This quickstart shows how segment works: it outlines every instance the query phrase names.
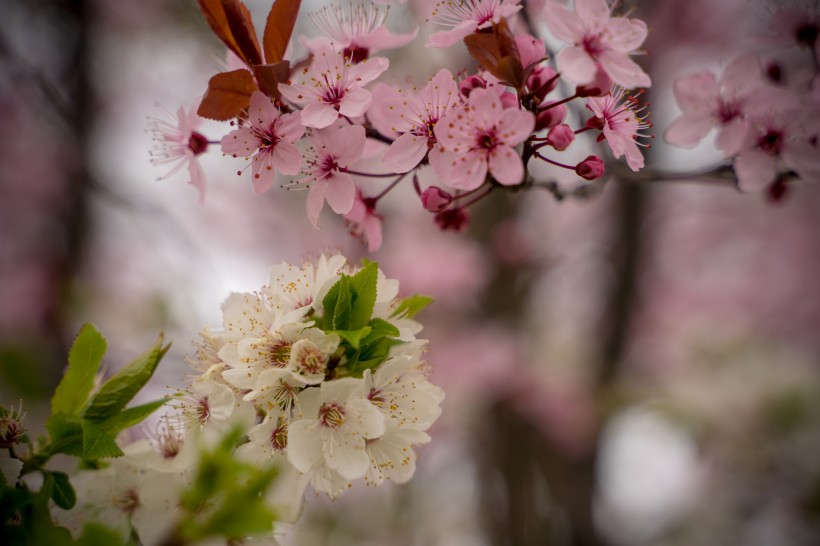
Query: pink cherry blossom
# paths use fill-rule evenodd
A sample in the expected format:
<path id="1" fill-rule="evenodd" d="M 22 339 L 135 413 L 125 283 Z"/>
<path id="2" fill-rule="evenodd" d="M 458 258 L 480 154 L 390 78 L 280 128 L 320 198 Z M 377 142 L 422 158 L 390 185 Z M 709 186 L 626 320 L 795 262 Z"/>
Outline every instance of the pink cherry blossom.
<path id="1" fill-rule="evenodd" d="M 325 199 L 335 213 L 344 215 L 350 213 L 355 201 L 356 189 L 351 175 L 345 172 L 348 167 L 362 157 L 366 140 L 364 127 L 356 125 L 339 127 L 314 132 L 310 138 L 313 146 L 303 154 L 305 158 L 304 176 L 287 187 L 309 187 L 307 202 L 307 213 L 312 224 L 318 228 L 318 221 Z"/>
<path id="2" fill-rule="evenodd" d="M 389 63 L 387 59 L 380 57 L 371 58 L 355 64 L 342 53 L 327 46 L 315 53 L 311 66 L 303 71 L 303 77 L 300 83 L 289 85 L 280 85 L 279 90 L 287 100 L 304 107 L 301 117 L 302 124 L 307 127 L 320 128 L 328 127 L 341 116 L 356 117 L 363 115 L 369 107 L 372 101 L 371 93 L 362 87 L 374 80 L 388 68 Z"/>
<path id="3" fill-rule="evenodd" d="M 594 113 L 595 119 L 591 121 L 600 125 L 603 131 L 603 135 L 615 157 L 625 156 L 629 167 L 634 171 L 640 170 L 644 165 L 644 159 L 639 147 L 638 138 L 647 136 L 639 131 L 651 127 L 651 123 L 639 115 L 643 108 L 636 108 L 637 101 L 634 97 L 627 94 L 623 88 L 618 88 L 604 97 L 589 97 L 586 107 Z"/>
<path id="4" fill-rule="evenodd" d="M 532 113 L 513 109 L 504 109 L 500 99 L 494 91 L 487 89 L 476 89 L 471 92 L 468 103 L 464 106 L 453 108 L 436 125 L 434 131 L 438 141 L 453 155 L 446 182 L 456 188 L 471 190 L 480 186 L 485 180 L 488 170 L 500 184 L 513 185 L 520 183 L 524 174 L 523 162 L 514 147 L 529 137 L 534 128 L 535 118 Z"/>
<path id="5" fill-rule="evenodd" d="M 726 158 L 736 155 L 743 137 L 747 131 L 745 114 L 752 112 L 760 105 L 780 100 L 771 89 L 766 86 L 762 79 L 762 66 L 760 60 L 753 54 L 734 59 L 725 69 L 719 79 L 709 71 L 700 72 L 677 80 L 674 85 L 674 95 L 683 114 L 670 123 L 664 134 L 664 138 L 668 143 L 685 148 L 692 148 L 714 128 L 718 128 L 716 146 L 723 151 Z"/>
<path id="6" fill-rule="evenodd" d="M 380 125 L 386 125 L 390 127 L 391 132 L 398 135 L 384 156 L 383 163 L 386 168 L 398 173 L 408 172 L 419 164 L 429 152 L 429 159 L 432 164 L 442 160 L 442 153 L 435 145 L 436 141 L 434 127 L 450 108 L 460 104 L 459 89 L 453 76 L 447 69 L 442 69 L 430 80 L 420 93 L 413 90 L 398 93 L 393 98 L 385 100 L 372 113 L 372 117 L 381 117 Z"/>
<path id="7" fill-rule="evenodd" d="M 375 212 L 375 200 L 372 198 L 365 198 L 357 191 L 353 205 L 349 212 L 345 216 L 345 220 L 352 235 L 361 239 L 367 243 L 369 253 L 375 252 L 381 247 L 382 239 L 382 225 L 383 217 Z"/>
<path id="8" fill-rule="evenodd" d="M 816 182 L 820 181 L 820 149 L 811 143 L 799 116 L 801 110 L 796 106 L 793 110 L 782 111 L 773 109 L 765 113 L 753 116 L 749 121 L 741 148 L 734 162 L 734 167 L 740 188 L 744 191 L 760 191 L 776 181 L 780 173 L 779 166 L 780 161 L 789 170 L 794 171 L 802 180 Z"/>
<path id="9" fill-rule="evenodd" d="M 430 47 L 442 48 L 451 46 L 465 37 L 481 29 L 488 28 L 505 18 L 515 14 L 521 9 L 520 0 L 465 0 L 461 1 L 441 0 L 435 6 L 430 19 L 443 26 L 450 27 L 449 30 L 437 32 L 431 35 L 426 45 Z"/>
<path id="10" fill-rule="evenodd" d="M 314 23 L 323 31 L 326 36 L 313 39 L 302 39 L 302 44 L 312 52 L 316 53 L 327 45 L 340 52 L 356 63 L 368 58 L 370 54 L 383 50 L 404 47 L 416 37 L 418 28 L 407 34 L 393 34 L 384 25 L 388 11 L 388 7 L 360 4 L 351 4 L 346 8 L 332 4 L 309 14 Z"/>
<path id="11" fill-rule="evenodd" d="M 231 132 L 222 139 L 221 144 L 223 153 L 236 157 L 252 158 L 251 167 L 254 191 L 257 195 L 263 193 L 271 187 L 275 177 L 275 171 L 288 175 L 294 175 L 299 172 L 301 165 L 301 155 L 293 143 L 303 136 L 305 128 L 301 125 L 299 113 L 289 114 L 282 114 L 263 93 L 255 91 L 251 97 L 248 115 L 249 126 L 242 127 Z"/>
<path id="12" fill-rule="evenodd" d="M 177 110 L 174 122 L 167 121 L 149 117 L 149 127 L 153 135 L 153 147 L 151 151 L 151 162 L 156 165 L 173 164 L 172 168 L 158 179 L 165 179 L 175 174 L 183 167 L 187 165 L 189 174 L 189 183 L 199 191 L 200 202 L 204 201 L 206 190 L 204 172 L 196 157 L 206 151 L 209 143 L 208 139 L 196 130 L 202 124 L 202 119 L 196 113 L 198 106 L 198 102 L 188 110 L 181 106 Z"/>
<path id="13" fill-rule="evenodd" d="M 642 20 L 611 16 L 611 9 L 606 0 L 575 0 L 575 13 L 556 0 L 549 0 L 544 9 L 545 21 L 549 29 L 557 38 L 572 45 L 561 49 L 556 59 L 559 71 L 577 84 L 588 84 L 594 79 L 597 67 L 602 67 L 615 83 L 626 88 L 647 87 L 651 85 L 650 77 L 630 58 L 647 38 L 647 26 Z"/>

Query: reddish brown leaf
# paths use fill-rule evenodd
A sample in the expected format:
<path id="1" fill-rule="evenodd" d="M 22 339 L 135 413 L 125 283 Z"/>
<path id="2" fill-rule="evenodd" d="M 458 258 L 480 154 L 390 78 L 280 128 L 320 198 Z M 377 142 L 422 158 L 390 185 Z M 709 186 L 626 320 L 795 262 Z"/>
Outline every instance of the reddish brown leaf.
<path id="1" fill-rule="evenodd" d="M 253 71 L 260 89 L 264 93 L 270 97 L 279 98 L 278 83 L 286 83 L 290 75 L 290 62 L 285 60 L 271 64 L 254 66 Z"/>
<path id="2" fill-rule="evenodd" d="M 468 51 L 477 63 L 504 82 L 518 89 L 522 88 L 525 80 L 519 54 L 515 45 L 514 38 L 505 20 L 502 20 L 499 24 L 494 26 L 491 33 L 478 33 L 470 35 L 464 38 Z"/>
<path id="3" fill-rule="evenodd" d="M 250 13 L 241 0 L 221 0 L 221 4 L 225 14 L 229 28 L 237 45 L 243 53 L 242 57 L 249 66 L 262 64 L 262 55 L 258 42 Z"/>
<path id="4" fill-rule="evenodd" d="M 230 29 L 226 15 L 220 0 L 197 0 L 200 8 L 203 13 L 208 24 L 217 37 L 232 51 L 245 62 L 248 63 L 248 61 L 237 44 Z"/>
<path id="5" fill-rule="evenodd" d="M 267 19 L 263 40 L 263 45 L 266 62 L 272 64 L 282 60 L 291 37 L 300 7 L 301 0 L 275 0 Z"/>
<path id="6" fill-rule="evenodd" d="M 465 37 L 464 42 L 467 48 L 468 52 L 477 63 L 488 70 L 492 70 L 496 65 L 501 56 L 495 34 L 488 34 L 482 33 L 480 34 L 472 34 Z"/>
<path id="7" fill-rule="evenodd" d="M 228 120 L 238 116 L 242 110 L 248 108 L 251 94 L 258 88 L 250 71 L 239 69 L 229 72 L 218 73 L 210 79 L 207 90 L 196 113 L 202 117 L 222 121 Z"/>
<path id="8" fill-rule="evenodd" d="M 491 73 L 504 82 L 517 89 L 523 88 L 525 81 L 524 72 L 519 59 L 513 55 L 508 55 L 499 60 L 494 69 Z"/>

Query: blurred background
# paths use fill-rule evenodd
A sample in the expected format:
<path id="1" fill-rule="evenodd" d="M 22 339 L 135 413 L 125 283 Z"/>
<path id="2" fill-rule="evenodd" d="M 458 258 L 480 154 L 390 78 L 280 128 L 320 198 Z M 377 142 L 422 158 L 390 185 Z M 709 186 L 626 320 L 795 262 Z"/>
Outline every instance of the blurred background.
<path id="1" fill-rule="evenodd" d="M 270 264 L 341 249 L 353 262 L 372 256 L 404 292 L 431 294 L 438 301 L 422 314 L 435 381 L 448 393 L 432 442 L 421 450 L 417 474 L 409 485 L 373 489 L 361 485 L 335 501 L 311 495 L 300 525 L 285 529 L 285 545 L 786 545 L 820 545 L 820 187 L 796 183 L 776 202 L 764 195 L 739 193 L 732 184 L 687 176 L 721 164 L 710 141 L 690 152 L 665 146 L 659 136 L 678 112 L 670 90 L 674 78 L 705 68 L 717 69 L 748 48 L 768 58 L 781 53 L 761 39 L 775 5 L 770 2 L 686 0 L 624 1 L 619 9 L 648 21 L 651 31 L 641 63 L 652 76 L 652 114 L 657 137 L 641 178 L 611 176 L 586 197 L 558 200 L 547 191 L 495 196 L 474 210 L 467 233 L 439 232 L 409 187 L 384 199 L 385 245 L 373 256 L 326 210 L 316 231 L 304 213 L 304 194 L 277 189 L 255 196 L 241 160 L 224 159 L 214 146 L 202 159 L 209 191 L 203 205 L 182 174 L 158 181 L 167 169 L 150 164 L 148 118 L 169 119 L 180 105 L 193 105 L 225 61 L 225 50 L 208 29 L 193 0 L 5 0 L 0 34 L 0 402 L 24 400 L 29 430 L 38 431 L 73 336 L 83 322 L 94 322 L 108 338 L 107 367 L 115 370 L 164 332 L 174 343 L 146 397 L 183 382 L 188 372 L 183 360 L 202 326 L 221 326 L 220 304 L 230 291 L 254 291 L 266 282 Z M 421 30 L 411 46 L 384 54 L 392 60 L 387 82 L 422 81 L 443 66 L 455 70 L 472 66 L 463 47 L 426 50 L 430 0 L 391 5 L 388 24 L 395 31 Z M 798 50 L 779 66 L 789 74 L 812 62 Z M 538 174 L 571 193 L 576 180 L 546 170 Z M 247 0 L 261 29 L 270 0 Z M 206 123 L 201 131 L 215 141 L 227 133 L 228 126 Z M 526 11 L 536 29 L 545 32 L 536 1 Z M 317 34 L 303 16 L 295 34 Z M 583 159 L 590 150 L 577 142 L 572 149 Z M 303 2 L 305 12 L 323 3 Z"/>

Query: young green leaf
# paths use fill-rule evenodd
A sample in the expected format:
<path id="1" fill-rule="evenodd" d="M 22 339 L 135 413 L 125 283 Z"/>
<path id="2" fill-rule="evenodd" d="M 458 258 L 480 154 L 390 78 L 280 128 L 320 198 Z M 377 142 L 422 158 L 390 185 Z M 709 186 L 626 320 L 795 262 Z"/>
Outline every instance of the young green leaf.
<path id="1" fill-rule="evenodd" d="M 95 377 L 107 348 L 106 341 L 97 329 L 91 324 L 85 324 L 77 335 L 69 353 L 67 370 L 59 384 L 51 401 L 51 414 L 63 413 L 70 414 L 77 414 L 84 404 L 93 386 Z"/>
<path id="2" fill-rule="evenodd" d="M 368 326 L 357 330 L 334 330 L 327 333 L 335 333 L 341 337 L 353 350 L 358 350 L 363 339 L 371 333 L 371 328 Z"/>
<path id="3" fill-rule="evenodd" d="M 333 319 L 342 281 L 341 277 L 337 282 L 333 284 L 323 298 L 322 303 L 324 311 L 322 323 L 323 330 L 333 330 Z"/>
<path id="4" fill-rule="evenodd" d="M 372 315 L 377 295 L 378 265 L 374 262 L 366 262 L 363 268 L 352 277 L 350 281 L 352 291 L 355 295 L 351 312 L 349 329 L 358 329 L 367 325 Z"/>
<path id="5" fill-rule="evenodd" d="M 82 432 L 83 436 L 82 441 L 82 458 L 91 460 L 108 457 L 118 457 L 123 455 L 122 451 L 117 445 L 114 438 L 97 425 L 84 419 L 81 423 Z"/>
<path id="6" fill-rule="evenodd" d="M 338 282 L 339 288 L 337 298 L 333 312 L 333 330 L 346 330 L 350 329 L 350 322 L 352 302 L 352 296 L 350 286 L 350 277 L 343 275 Z M 326 313 L 329 312 L 326 308 Z"/>
<path id="7" fill-rule="evenodd" d="M 85 525 L 82 535 L 77 539 L 76 546 L 124 546 L 131 543 L 125 541 L 120 533 L 100 523 L 92 522 Z"/>
<path id="8" fill-rule="evenodd" d="M 167 397 L 126 409 L 116 414 L 100 423 L 101 428 L 111 435 L 116 435 L 121 431 L 137 424 L 141 422 L 151 414 L 171 399 Z"/>
<path id="9" fill-rule="evenodd" d="M 400 334 L 400 332 L 396 326 L 380 318 L 374 318 L 369 322 L 370 332 L 361 342 L 362 347 L 366 347 L 371 344 L 385 337 L 397 338 Z"/>
<path id="10" fill-rule="evenodd" d="M 97 393 L 92 398 L 81 415 L 92 422 L 100 423 L 114 416 L 124 408 L 151 378 L 158 364 L 171 345 L 162 346 L 163 338 L 161 334 L 156 343 L 147 351 L 125 366 L 105 382 Z"/>
<path id="11" fill-rule="evenodd" d="M 403 299 L 391 316 L 393 317 L 412 318 L 435 300 L 432 297 L 420 295 L 415 295 Z"/>
<path id="12" fill-rule="evenodd" d="M 79 457 L 83 456 L 82 447 L 83 432 L 81 426 L 83 421 L 80 417 L 70 416 L 61 413 L 53 415 L 46 420 L 46 429 L 49 435 L 49 450 L 51 454 L 62 453 Z"/>
<path id="13" fill-rule="evenodd" d="M 76 503 L 77 499 L 76 494 L 69 480 L 68 475 L 62 472 L 54 471 L 49 471 L 44 473 L 51 475 L 54 480 L 54 487 L 52 491 L 51 496 L 57 506 L 67 510 L 72 508 Z"/>

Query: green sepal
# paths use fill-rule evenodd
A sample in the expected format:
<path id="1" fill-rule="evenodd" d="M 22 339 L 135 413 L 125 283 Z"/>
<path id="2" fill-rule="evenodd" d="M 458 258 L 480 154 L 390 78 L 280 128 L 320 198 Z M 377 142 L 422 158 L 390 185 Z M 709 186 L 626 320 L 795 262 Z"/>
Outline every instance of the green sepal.
<path id="1" fill-rule="evenodd" d="M 80 330 L 71 347 L 68 358 L 68 366 L 51 400 L 51 414 L 63 413 L 76 415 L 84 405 L 93 387 L 95 377 L 99 370 L 101 362 L 107 348 L 106 340 L 92 324 L 85 324 Z"/>
<path id="2" fill-rule="evenodd" d="M 95 423 L 101 423 L 114 416 L 124 408 L 151 378 L 157 366 L 170 347 L 170 344 L 163 346 L 163 337 L 162 334 L 150 349 L 125 366 L 105 382 L 98 392 L 93 396 L 82 413 L 83 418 Z"/>

